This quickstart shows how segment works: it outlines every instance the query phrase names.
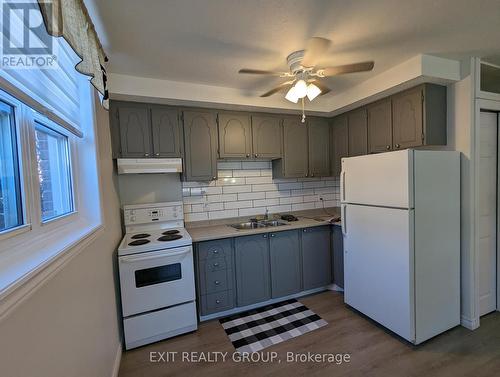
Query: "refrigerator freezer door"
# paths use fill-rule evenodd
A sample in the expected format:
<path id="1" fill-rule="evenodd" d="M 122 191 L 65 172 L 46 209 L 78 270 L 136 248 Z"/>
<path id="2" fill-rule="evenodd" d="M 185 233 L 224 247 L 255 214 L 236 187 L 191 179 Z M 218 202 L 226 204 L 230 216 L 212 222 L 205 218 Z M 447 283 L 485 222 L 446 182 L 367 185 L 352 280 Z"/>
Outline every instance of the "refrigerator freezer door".
<path id="1" fill-rule="evenodd" d="M 413 210 L 409 210 L 353 205 L 346 205 L 343 214 L 345 224 L 344 247 L 344 298 L 346 303 L 409 341 L 414 343 L 415 339 L 413 268 L 414 255 L 413 248 Z"/>
<path id="2" fill-rule="evenodd" d="M 413 150 L 400 151 L 362 156 L 347 158 L 342 159 L 341 188 L 341 201 L 345 203 L 370 205 L 399 208 L 413 208 Z"/>

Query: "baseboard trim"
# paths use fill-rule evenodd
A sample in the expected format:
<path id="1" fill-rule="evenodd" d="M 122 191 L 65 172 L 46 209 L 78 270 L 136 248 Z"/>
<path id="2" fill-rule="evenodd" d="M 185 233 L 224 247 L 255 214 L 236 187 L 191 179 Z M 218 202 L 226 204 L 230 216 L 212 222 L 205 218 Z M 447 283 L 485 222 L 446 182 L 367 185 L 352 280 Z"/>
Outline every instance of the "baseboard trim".
<path id="1" fill-rule="evenodd" d="M 465 317 L 466 316 L 461 316 L 461 325 L 466 328 L 470 330 L 475 330 L 480 327 L 479 318 L 473 318 L 473 319 Z"/>
<path id="2" fill-rule="evenodd" d="M 121 362 L 122 354 L 122 345 L 119 341 L 116 353 L 113 367 L 111 377 L 117 377 L 119 372 Z"/>

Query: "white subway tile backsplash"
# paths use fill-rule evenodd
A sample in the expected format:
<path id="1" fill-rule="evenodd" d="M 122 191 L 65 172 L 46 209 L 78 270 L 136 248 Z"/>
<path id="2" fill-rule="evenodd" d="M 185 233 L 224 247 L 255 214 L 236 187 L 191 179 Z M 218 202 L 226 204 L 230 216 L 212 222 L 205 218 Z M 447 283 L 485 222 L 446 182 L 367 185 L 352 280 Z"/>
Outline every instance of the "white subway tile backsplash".
<path id="1" fill-rule="evenodd" d="M 244 201 L 228 202 L 224 203 L 224 209 L 236 209 L 253 207 L 253 204 L 251 200 L 247 200 L 249 201 Z"/>
<path id="2" fill-rule="evenodd" d="M 228 210 L 218 211 L 208 212 L 208 218 L 212 220 L 213 219 L 230 218 L 239 216 L 239 214 L 237 209 L 233 209 L 235 210 Z"/>
<path id="3" fill-rule="evenodd" d="M 309 202 L 311 203 L 292 204 L 292 211 L 298 211 L 302 210 L 313 209 L 315 208 L 315 203 L 313 202 Z"/>
<path id="4" fill-rule="evenodd" d="M 237 194 L 238 198 L 237 200 L 246 200 L 261 199 L 265 199 L 266 197 L 266 193 L 264 192 L 252 192 L 250 193 L 241 193 Z"/>
<path id="5" fill-rule="evenodd" d="M 256 177 L 261 176 L 261 169 L 250 169 L 246 170 L 234 170 L 233 172 L 233 176 L 236 177 Z"/>
<path id="6" fill-rule="evenodd" d="M 303 197 L 301 196 L 296 196 L 294 197 L 284 197 L 279 199 L 279 204 L 289 204 L 302 203 L 303 201 Z"/>
<path id="7" fill-rule="evenodd" d="M 183 197 L 185 218 L 185 222 L 213 219 L 254 216 L 264 214 L 267 210 L 271 213 L 287 212 L 308 209 L 339 206 L 339 181 L 338 177 L 278 179 L 272 179 L 271 161 L 218 161 L 218 180 L 207 182 L 183 182 Z"/>
<path id="8" fill-rule="evenodd" d="M 269 191 L 273 191 L 278 190 L 278 186 L 275 184 L 258 184 L 256 185 L 252 185 L 251 188 L 253 192 Z"/>
<path id="9" fill-rule="evenodd" d="M 252 189 L 250 185 L 239 185 L 237 186 L 224 186 L 223 188 L 223 192 L 224 194 L 235 193 L 250 192 Z"/>
<path id="10" fill-rule="evenodd" d="M 265 192 L 266 196 L 267 199 L 274 198 L 289 197 L 290 195 L 290 190 L 282 190 L 280 191 L 273 191 Z"/>
<path id="11" fill-rule="evenodd" d="M 217 164 L 217 169 L 220 170 L 233 170 L 242 169 L 241 161 L 219 161 Z"/>
<path id="12" fill-rule="evenodd" d="M 279 205 L 279 199 L 277 198 L 273 199 L 269 199 L 255 200 L 253 202 L 253 206 L 255 207 L 268 206 Z"/>
<path id="13" fill-rule="evenodd" d="M 271 169 L 271 161 L 242 161 L 241 164 L 242 164 L 241 169 L 245 170 L 248 169 Z"/>
<path id="14" fill-rule="evenodd" d="M 245 178 L 246 182 L 246 184 L 269 184 L 273 183 L 272 178 L 273 177 L 267 176 L 263 177 L 249 177 Z"/>
<path id="15" fill-rule="evenodd" d="M 299 182 L 295 182 L 297 183 L 281 183 L 278 185 L 279 189 L 280 190 L 299 189 L 300 189 L 303 187 L 303 183 Z"/>

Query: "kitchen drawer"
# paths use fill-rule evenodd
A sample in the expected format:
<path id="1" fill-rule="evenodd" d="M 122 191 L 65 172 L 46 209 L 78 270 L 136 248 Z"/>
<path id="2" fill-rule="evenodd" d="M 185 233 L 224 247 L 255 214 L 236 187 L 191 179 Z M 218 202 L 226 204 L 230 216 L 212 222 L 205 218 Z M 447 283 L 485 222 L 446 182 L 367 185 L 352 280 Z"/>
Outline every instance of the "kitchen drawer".
<path id="1" fill-rule="evenodd" d="M 207 272 L 204 267 L 204 263 L 201 263 L 200 286 L 200 290 L 202 295 L 211 293 L 220 292 L 232 289 L 233 285 L 233 270 L 228 269 L 224 270 L 212 271 Z"/>
<path id="2" fill-rule="evenodd" d="M 232 257 L 233 253 L 232 246 L 232 239 L 220 239 L 222 240 L 217 240 L 201 242 L 197 244 L 198 256 L 198 261 L 215 258 L 225 258 L 228 265 L 232 264 Z"/>
<path id="3" fill-rule="evenodd" d="M 229 269 L 227 268 L 232 269 L 231 265 L 227 263 L 227 258 L 221 257 L 223 258 L 211 258 L 207 260 L 201 261 L 200 264 L 201 268 L 203 268 L 204 272 L 208 274 L 209 273 Z"/>
<path id="4" fill-rule="evenodd" d="M 233 290 L 229 290 L 227 291 L 214 293 L 201 296 L 201 315 L 206 315 L 226 310 L 232 309 L 235 305 L 235 299 Z"/>

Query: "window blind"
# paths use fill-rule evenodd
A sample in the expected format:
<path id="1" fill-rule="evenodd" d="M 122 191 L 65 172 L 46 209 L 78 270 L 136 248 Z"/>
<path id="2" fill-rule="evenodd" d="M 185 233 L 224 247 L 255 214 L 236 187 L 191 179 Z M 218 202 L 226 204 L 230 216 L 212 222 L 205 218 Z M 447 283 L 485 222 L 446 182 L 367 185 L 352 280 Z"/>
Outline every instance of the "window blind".
<path id="1" fill-rule="evenodd" d="M 79 87 L 82 83 L 82 75 L 75 70 L 75 66 L 80 60 L 63 38 L 55 38 L 47 35 L 52 41 L 52 57 L 55 57 L 56 62 L 53 66 L 43 65 L 39 67 L 33 66 L 29 67 L 17 64 L 6 64 L 3 60 L 0 72 L 0 83 L 4 89 L 28 105 L 65 128 L 79 137 L 83 136 L 80 125 Z M 1 10 L 0 19 L 5 20 L 2 12 L 9 11 L 8 19 L 10 23 L 8 30 L 4 27 L 0 32 L 2 42 L 2 60 L 5 56 L 5 43 L 10 43 L 15 46 L 21 46 L 26 38 L 24 34 L 30 32 L 23 24 L 23 11 L 12 11 L 3 6 Z M 43 20 L 40 12 L 40 21 L 44 32 Z M 23 2 L 31 2 L 38 7 L 37 2 L 28 0 Z M 8 38 L 4 38 L 4 33 L 8 33 Z"/>

